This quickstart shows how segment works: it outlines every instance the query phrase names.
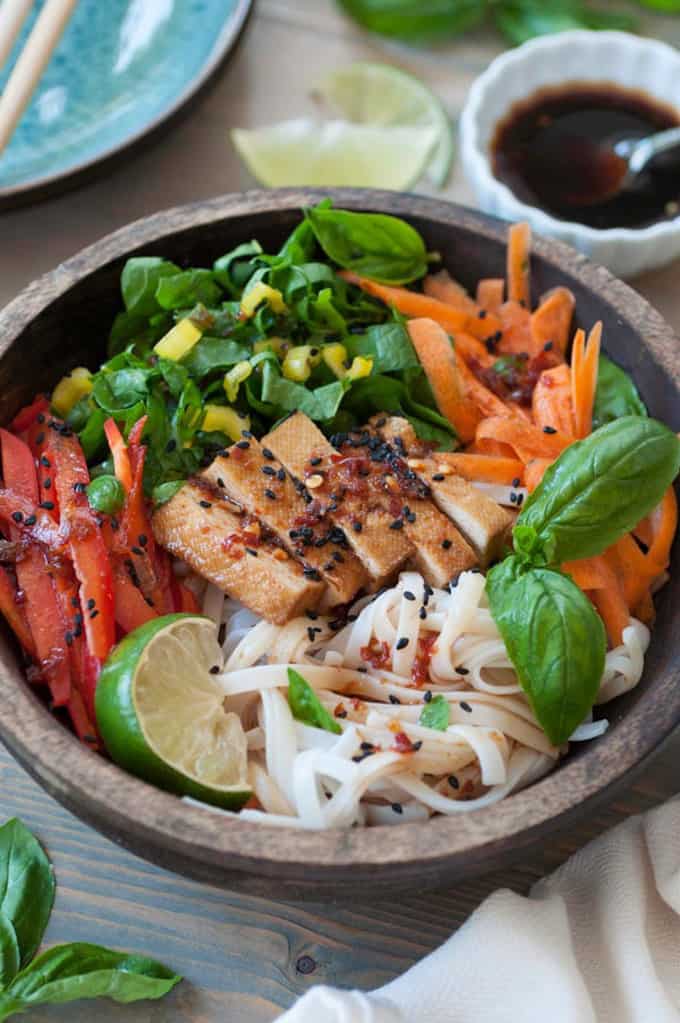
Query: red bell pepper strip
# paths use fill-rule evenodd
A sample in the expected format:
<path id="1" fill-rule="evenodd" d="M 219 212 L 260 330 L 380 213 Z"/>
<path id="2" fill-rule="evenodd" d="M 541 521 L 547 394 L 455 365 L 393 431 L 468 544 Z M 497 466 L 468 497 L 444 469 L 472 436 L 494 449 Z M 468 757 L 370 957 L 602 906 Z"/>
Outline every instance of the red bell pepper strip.
<path id="1" fill-rule="evenodd" d="M 68 710 L 76 732 L 81 741 L 94 750 L 100 749 L 100 743 L 97 737 L 96 731 L 93 725 L 85 705 L 83 697 L 77 689 L 73 689 L 68 705 Z"/>
<path id="2" fill-rule="evenodd" d="M 116 477 L 127 494 L 132 486 L 132 473 L 128 450 L 123 437 L 115 421 L 111 418 L 104 423 L 104 431 L 112 455 Z"/>
<path id="3" fill-rule="evenodd" d="M 92 657 L 104 661 L 115 642 L 113 583 L 110 561 L 98 521 L 87 500 L 86 491 L 90 478 L 83 452 L 77 439 L 67 428 L 55 423 L 49 430 L 47 448 L 60 510 L 60 526 L 66 537 L 80 588 L 80 599 L 88 650 Z"/>
<path id="4" fill-rule="evenodd" d="M 134 424 L 129 433 L 128 438 L 128 444 L 130 448 L 139 447 L 141 444 L 143 432 L 148 420 L 148 415 L 144 415 Z"/>
<path id="5" fill-rule="evenodd" d="M 24 546 L 16 565 L 18 587 L 24 592 L 26 616 L 33 639 L 38 662 L 48 682 L 54 704 L 60 707 L 68 702 L 71 692 L 71 679 L 68 650 L 58 601 L 43 548 L 34 542 Z M 2 468 L 6 486 L 26 493 L 13 495 L 7 491 L 0 492 L 14 501 L 14 514 L 20 514 L 15 503 L 22 495 L 30 508 L 37 500 L 38 488 L 37 477 L 30 451 L 23 441 L 3 431 L 2 442 Z M 21 535 L 19 525 L 11 518 L 10 537 L 17 541 Z M 26 516 L 21 512 L 24 526 Z M 30 474 L 29 468 L 33 468 L 33 478 Z"/>
<path id="6" fill-rule="evenodd" d="M 115 618 L 117 624 L 126 634 L 149 621 L 157 617 L 156 611 L 148 604 L 142 592 L 134 583 L 127 569 L 119 560 L 115 559 L 113 565 L 114 594 L 115 598 Z"/>
<path id="7" fill-rule="evenodd" d="M 13 433 L 17 434 L 25 432 L 38 418 L 41 415 L 45 417 L 48 415 L 50 406 L 48 400 L 45 395 L 38 395 L 32 403 L 20 410 L 10 424 L 9 428 Z"/>
<path id="8" fill-rule="evenodd" d="M 0 565 L 0 610 L 23 648 L 31 657 L 36 658 L 36 650 L 35 645 L 24 609 L 17 601 L 17 589 L 12 579 L 6 569 Z"/>
<path id="9" fill-rule="evenodd" d="M 41 508 L 32 501 L 23 497 L 17 491 L 0 489 L 0 519 L 7 531 L 14 530 L 17 536 L 44 545 L 57 554 L 64 546 L 64 538 L 57 524 L 48 511 Z"/>
<path id="10" fill-rule="evenodd" d="M 174 611 L 200 614 L 202 610 L 194 592 L 175 578 L 172 579 L 172 587 L 174 595 Z"/>

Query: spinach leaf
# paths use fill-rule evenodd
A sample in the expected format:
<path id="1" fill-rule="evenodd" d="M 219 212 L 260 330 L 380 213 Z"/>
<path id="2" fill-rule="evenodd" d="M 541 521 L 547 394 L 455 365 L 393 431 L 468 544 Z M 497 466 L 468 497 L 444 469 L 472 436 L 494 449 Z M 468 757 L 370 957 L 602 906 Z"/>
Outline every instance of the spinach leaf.
<path id="1" fill-rule="evenodd" d="M 310 261 L 313 257 L 316 246 L 315 235 L 308 220 L 304 218 L 290 234 L 280 249 L 276 261 L 298 264 Z M 325 198 L 316 205 L 315 210 L 331 209 L 333 201 L 329 198 Z"/>
<path id="2" fill-rule="evenodd" d="M 299 410 L 315 421 L 322 421 L 333 418 L 345 395 L 346 385 L 341 381 L 335 381 L 312 390 L 303 385 L 287 379 L 281 376 L 277 363 L 271 359 L 264 362 L 263 368 L 261 400 L 287 412 Z"/>
<path id="3" fill-rule="evenodd" d="M 17 974 L 20 968 L 20 951 L 17 936 L 13 925 L 4 912 L 0 911 L 0 988 L 7 986 Z"/>
<path id="4" fill-rule="evenodd" d="M 411 42 L 434 41 L 463 32 L 481 21 L 485 16 L 488 5 L 484 0 L 339 0 L 346 11 L 365 27 L 377 33 Z"/>
<path id="5" fill-rule="evenodd" d="M 628 415 L 648 416 L 647 410 L 639 395 L 634 383 L 629 375 L 602 353 L 599 359 L 597 385 L 594 403 L 593 418 L 594 428 Z"/>
<path id="6" fill-rule="evenodd" d="M 420 365 L 407 331 L 402 323 L 392 322 L 383 324 L 370 326 L 364 335 L 349 335 L 344 342 L 350 358 L 359 355 L 371 357 L 373 361 L 373 373 L 397 372 Z"/>
<path id="7" fill-rule="evenodd" d="M 241 244 L 214 262 L 213 267 L 214 277 L 223 288 L 234 298 L 238 298 L 244 286 L 256 268 L 257 258 L 263 253 L 262 246 L 255 240 Z"/>
<path id="8" fill-rule="evenodd" d="M 626 416 L 601 427 L 585 439 L 569 446 L 545 473 L 542 481 L 525 504 L 514 529 L 515 550 L 529 560 L 555 564 L 599 554 L 632 528 L 656 506 L 680 469 L 680 441 L 667 427 L 655 420 L 638 416 Z"/>
<path id="9" fill-rule="evenodd" d="M 341 734 L 342 729 L 329 712 L 324 708 L 315 692 L 306 680 L 294 669 L 288 668 L 288 702 L 294 718 L 309 725 L 337 734 Z"/>
<path id="10" fill-rule="evenodd" d="M 252 355 L 252 348 L 247 344 L 225 338 L 203 336 L 183 360 L 182 364 L 191 376 L 200 380 L 214 372 L 224 372 L 232 366 L 241 361 L 247 360 Z"/>
<path id="11" fill-rule="evenodd" d="M 319 244 L 329 258 L 342 267 L 387 284 L 405 284 L 421 277 L 427 272 L 427 256 L 423 239 L 415 229 L 401 219 L 383 214 L 360 213 L 341 210 L 317 208 L 304 211 Z"/>
<path id="12" fill-rule="evenodd" d="M 0 1020 L 40 1004 L 61 1004 L 84 998 L 107 997 L 121 1003 L 160 998 L 173 988 L 181 978 L 161 964 L 149 958 L 111 950 L 89 943 L 74 943 L 52 947 L 36 958 L 31 965 L 18 974 L 8 988 L 0 994 Z"/>
<path id="13" fill-rule="evenodd" d="M 222 295 L 222 290 L 216 282 L 212 271 L 205 269 L 199 268 L 187 270 L 173 275 L 164 276 L 159 280 L 155 294 L 156 301 L 161 308 L 169 310 L 185 309 L 200 303 L 209 306 L 218 302 Z"/>
<path id="14" fill-rule="evenodd" d="M 146 399 L 148 392 L 148 381 L 151 371 L 133 368 L 127 368 L 112 372 L 103 371 L 96 375 L 93 386 L 92 396 L 100 408 L 111 415 L 116 415 L 122 410 L 129 408 Z"/>
<path id="15" fill-rule="evenodd" d="M 121 275 L 121 291 L 127 313 L 142 317 L 151 317 L 160 310 L 155 296 L 158 285 L 162 278 L 175 275 L 181 272 L 177 265 L 158 257 L 134 257 L 127 260 Z"/>
<path id="16" fill-rule="evenodd" d="M 486 587 L 490 608 L 518 677 L 539 722 L 554 746 L 565 742 L 582 721 L 594 703 L 604 669 L 606 638 L 603 623 L 588 599 L 569 577 L 553 569 L 526 566 L 517 556 L 511 556 L 490 570 L 487 576 Z"/>
<path id="17" fill-rule="evenodd" d="M 54 898 L 55 884 L 52 869 L 43 848 L 22 822 L 17 819 L 9 819 L 0 829 L 0 911 L 15 930 L 22 967 L 32 958 L 39 946 L 50 915 Z M 5 935 L 3 935 L 3 946 L 7 944 Z"/>
<path id="18" fill-rule="evenodd" d="M 85 425 L 78 433 L 78 437 L 82 447 L 86 459 L 89 463 L 104 446 L 105 442 L 104 424 L 109 417 L 108 414 L 99 408 L 93 408 Z"/>
<path id="19" fill-rule="evenodd" d="M 172 499 L 184 485 L 185 481 L 184 479 L 170 481 L 160 484 L 153 489 L 152 494 L 152 499 L 155 505 L 161 505 Z"/>
<path id="20" fill-rule="evenodd" d="M 420 725 L 442 731 L 446 730 L 450 721 L 450 711 L 449 704 L 443 695 L 439 694 L 425 704 L 419 718 Z"/>

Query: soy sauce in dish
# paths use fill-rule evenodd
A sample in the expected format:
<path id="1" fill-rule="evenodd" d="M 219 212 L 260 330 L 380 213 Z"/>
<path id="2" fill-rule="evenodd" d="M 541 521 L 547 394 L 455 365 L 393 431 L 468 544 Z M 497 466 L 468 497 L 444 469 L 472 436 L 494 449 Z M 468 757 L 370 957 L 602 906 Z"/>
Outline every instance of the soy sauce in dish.
<path id="1" fill-rule="evenodd" d="M 626 170 L 625 163 L 601 143 L 608 140 L 639 138 L 680 124 L 680 112 L 642 92 L 626 89 L 612 83 L 588 82 L 571 82 L 560 86 L 542 89 L 512 107 L 508 115 L 498 124 L 491 148 L 493 172 L 522 201 L 541 208 L 561 219 L 576 221 L 595 228 L 642 227 L 680 214 L 680 155 L 658 157 L 651 170 L 641 175 L 634 188 L 614 194 Z"/>

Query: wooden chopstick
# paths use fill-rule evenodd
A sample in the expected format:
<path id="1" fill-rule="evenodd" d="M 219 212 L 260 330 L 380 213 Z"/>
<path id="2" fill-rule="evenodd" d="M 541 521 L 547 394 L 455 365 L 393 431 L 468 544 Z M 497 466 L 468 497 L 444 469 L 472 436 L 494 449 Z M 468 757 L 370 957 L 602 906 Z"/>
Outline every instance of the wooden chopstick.
<path id="1" fill-rule="evenodd" d="M 33 0 L 3 0 L 0 4 L 0 69 L 9 55 L 23 23 L 33 5 Z"/>
<path id="2" fill-rule="evenodd" d="M 0 155 L 7 145 L 32 95 L 71 15 L 78 0 L 47 0 L 19 56 L 0 98 Z M 11 6 L 18 6 L 17 0 Z"/>

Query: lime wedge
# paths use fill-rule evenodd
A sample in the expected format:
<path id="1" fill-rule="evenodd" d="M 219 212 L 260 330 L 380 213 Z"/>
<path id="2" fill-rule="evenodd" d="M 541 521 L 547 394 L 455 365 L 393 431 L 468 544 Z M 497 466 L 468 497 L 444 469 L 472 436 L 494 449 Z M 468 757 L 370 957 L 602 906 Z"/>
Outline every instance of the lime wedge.
<path id="1" fill-rule="evenodd" d="M 345 186 L 376 187 L 397 190 L 408 189 L 421 176 L 430 153 L 438 142 L 437 130 L 431 126 L 404 127 L 396 126 L 385 127 L 336 121 L 322 122 L 302 118 L 254 130 L 233 129 L 231 136 L 237 151 L 255 177 L 263 184 L 270 187 L 291 186 Z"/>
<path id="2" fill-rule="evenodd" d="M 354 124 L 371 125 L 375 127 L 398 127 L 431 128 L 436 132 L 437 140 L 424 173 L 436 187 L 442 187 L 446 182 L 450 171 L 454 150 L 452 126 L 448 116 L 438 97 L 414 76 L 390 65 L 371 62 L 356 62 L 346 67 L 335 70 L 326 77 L 314 91 L 334 107 L 335 111 Z"/>
<path id="3" fill-rule="evenodd" d="M 239 716 L 224 710 L 224 692 L 209 669 L 222 666 L 222 655 L 213 623 L 205 617 L 174 613 L 149 622 L 129 634 L 111 653 L 102 670 L 96 692 L 97 724 L 108 753 L 117 764 L 143 779 L 175 793 L 185 795 L 229 809 L 239 809 L 251 795 L 247 780 L 247 744 Z"/>

